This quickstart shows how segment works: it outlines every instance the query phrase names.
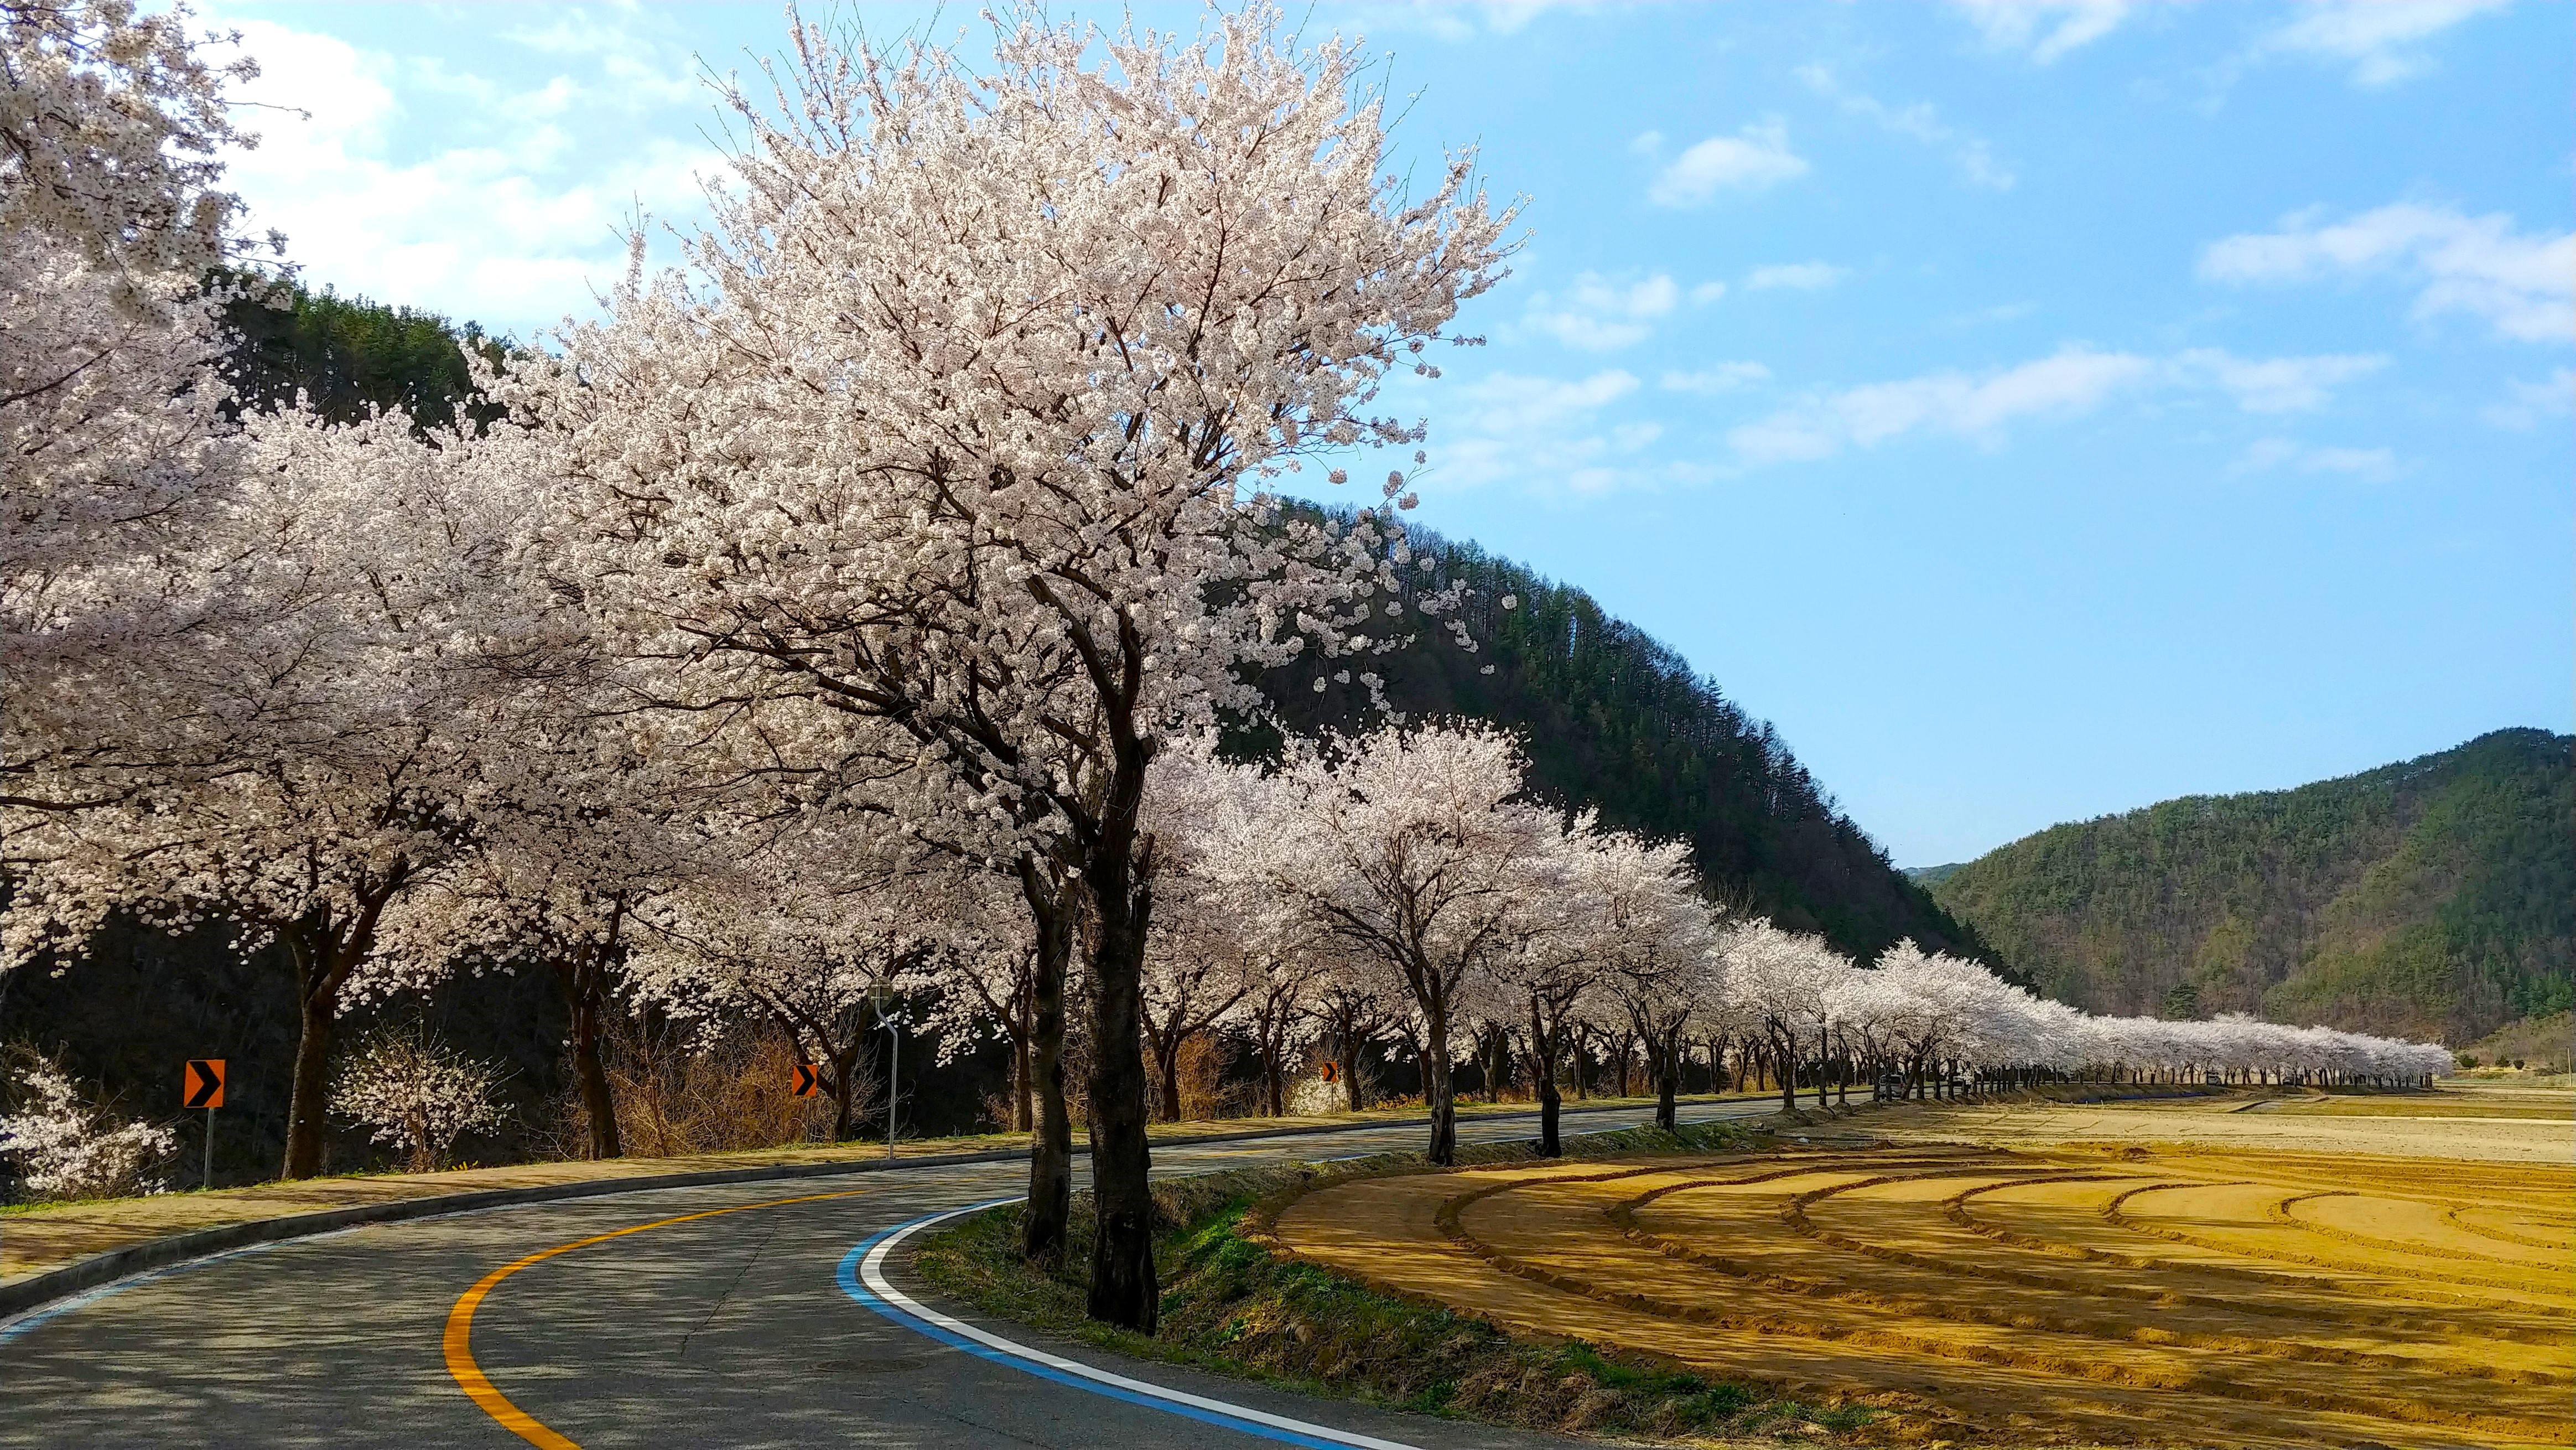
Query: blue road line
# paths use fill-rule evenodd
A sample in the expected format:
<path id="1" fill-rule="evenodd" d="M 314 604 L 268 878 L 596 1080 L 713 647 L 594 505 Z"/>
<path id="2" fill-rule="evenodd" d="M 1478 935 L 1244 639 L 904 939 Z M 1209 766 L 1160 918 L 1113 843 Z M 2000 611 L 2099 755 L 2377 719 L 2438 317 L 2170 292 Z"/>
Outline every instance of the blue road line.
<path id="1" fill-rule="evenodd" d="M 1349 1450 L 1351 1439 L 1314 1436 L 1184 1402 L 1075 1375 L 1027 1357 L 972 1340 L 915 1315 L 879 1296 L 861 1281 L 860 1267 L 878 1245 L 934 1221 L 1020 1201 L 1013 1197 L 923 1216 L 881 1231 L 851 1248 L 838 1265 L 837 1282 L 848 1297 L 892 1322 L 979 1358 L 1078 1390 L 1206 1423 L 1272 1442 L 1330 1450 Z"/>

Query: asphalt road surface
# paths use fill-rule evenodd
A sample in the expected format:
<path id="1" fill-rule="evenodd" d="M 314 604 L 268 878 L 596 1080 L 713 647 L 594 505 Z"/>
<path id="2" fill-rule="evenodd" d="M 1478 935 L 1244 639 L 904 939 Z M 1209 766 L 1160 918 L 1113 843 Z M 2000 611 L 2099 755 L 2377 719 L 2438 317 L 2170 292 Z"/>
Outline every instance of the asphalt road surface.
<path id="1" fill-rule="evenodd" d="M 925 1215 L 1020 1194 L 1025 1164 L 1009 1162 L 632 1193 L 375 1226 L 246 1250 L 147 1277 L 0 1328 L 0 1446 L 657 1446 L 1118 1447 L 1122 1450 L 1224 1450 L 1266 1445 L 1544 1446 L 1571 1442 L 1310 1398 L 1065 1344 L 943 1304 L 912 1277 L 899 1252 L 882 1255 L 881 1285 L 955 1321 L 946 1329 L 869 1290 L 855 1249 Z M 1310 1161 L 1418 1146 L 1424 1129 L 1409 1122 L 1379 1129 L 1155 1148 L 1157 1174 L 1183 1174 L 1277 1160 Z M 973 1342 L 976 1331 L 1210 1403 L 1172 1402 Z M 1650 1120 L 1650 1108 L 1567 1111 L 1569 1131 L 1602 1131 Z M 1529 1137 L 1532 1119 L 1462 1119 L 1464 1143 Z M 1768 1114 L 1772 1102 L 1684 1105 L 1685 1121 Z M 484 1296 L 462 1317 L 458 1301 L 481 1285 Z"/>

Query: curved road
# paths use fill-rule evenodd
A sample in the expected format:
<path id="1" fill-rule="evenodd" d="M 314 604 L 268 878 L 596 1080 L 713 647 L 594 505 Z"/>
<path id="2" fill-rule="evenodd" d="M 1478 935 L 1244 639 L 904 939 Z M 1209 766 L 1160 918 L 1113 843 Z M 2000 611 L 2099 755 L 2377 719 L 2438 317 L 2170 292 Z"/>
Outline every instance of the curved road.
<path id="1" fill-rule="evenodd" d="M 1563 1445 L 1568 1441 L 1324 1401 L 1051 1342 L 1014 1326 L 959 1318 L 1030 1347 L 1240 1408 L 1233 1416 L 1109 1392 L 1077 1376 L 959 1347 L 959 1335 L 868 1304 L 852 1251 L 887 1230 L 941 1211 L 1019 1194 L 1026 1168 L 1009 1162 L 632 1193 L 360 1228 L 199 1261 L 0 1326 L 0 1447 L 125 1446 L 789 1446 L 834 1442 L 887 1447 L 1021 1446 L 1212 1450 L 1279 1444 L 1395 1444 L 1434 1447 Z M 1270 1161 L 1323 1159 L 1418 1146 L 1424 1129 L 1411 1122 L 1382 1129 L 1157 1147 L 1158 1176 Z M 1569 1131 L 1602 1131 L 1650 1120 L 1650 1109 L 1568 1110 Z M 1527 1137 L 1530 1118 L 1462 1119 L 1462 1142 Z M 1686 1121 L 1768 1114 L 1775 1105 L 1761 1100 L 1684 1106 Z M 1326 1435 L 1244 1425 L 1240 1410 L 1333 1428 Z M 448 1329 L 460 1297 L 481 1284 L 468 1344 Z M 892 1254 L 889 1287 L 941 1308 Z M 469 1397 L 454 1368 L 490 1387 Z"/>

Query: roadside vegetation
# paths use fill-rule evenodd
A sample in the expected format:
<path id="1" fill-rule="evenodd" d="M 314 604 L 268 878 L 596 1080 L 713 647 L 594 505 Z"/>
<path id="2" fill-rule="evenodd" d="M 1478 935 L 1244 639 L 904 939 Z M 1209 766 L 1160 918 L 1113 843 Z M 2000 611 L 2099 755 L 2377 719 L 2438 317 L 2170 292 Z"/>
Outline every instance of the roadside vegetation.
<path id="1" fill-rule="evenodd" d="M 1273 1252 L 1267 1235 L 1272 1215 L 1285 1200 L 1324 1184 L 1422 1169 L 1421 1156 L 1402 1153 L 1331 1165 L 1285 1165 L 1164 1181 L 1154 1187 L 1161 1300 L 1157 1333 L 1147 1337 L 1085 1317 L 1083 1276 L 1094 1218 L 1087 1194 L 1075 1198 L 1066 1269 L 1034 1268 L 1021 1257 L 1018 1204 L 979 1213 L 924 1241 L 914 1262 L 933 1288 L 980 1311 L 1111 1351 L 1422 1413 L 1556 1431 L 1680 1438 L 1756 1435 L 1833 1439 L 1884 1422 L 1887 1412 L 1870 1404 L 1785 1398 L 1756 1383 L 1706 1378 L 1650 1357 L 1571 1340 L 1516 1338 L 1481 1318 L 1371 1288 L 1353 1279 Z M 1770 1135 L 1740 1123 L 1714 1123 L 1567 1138 L 1566 1158 L 1721 1152 L 1766 1146 Z M 1461 1167 L 1536 1161 L 1527 1143 L 1459 1147 Z"/>

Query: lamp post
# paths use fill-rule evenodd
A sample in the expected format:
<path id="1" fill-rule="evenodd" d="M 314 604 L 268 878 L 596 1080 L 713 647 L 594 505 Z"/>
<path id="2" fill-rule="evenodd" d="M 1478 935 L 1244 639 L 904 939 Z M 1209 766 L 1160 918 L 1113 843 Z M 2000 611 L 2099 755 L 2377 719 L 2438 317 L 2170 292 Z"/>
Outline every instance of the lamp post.
<path id="1" fill-rule="evenodd" d="M 871 986 L 870 999 L 881 1025 L 890 1035 L 886 1155 L 890 1161 L 895 1155 L 897 1093 L 900 1034 L 898 1024 L 889 1012 L 896 996 L 890 979 L 880 978 Z"/>

